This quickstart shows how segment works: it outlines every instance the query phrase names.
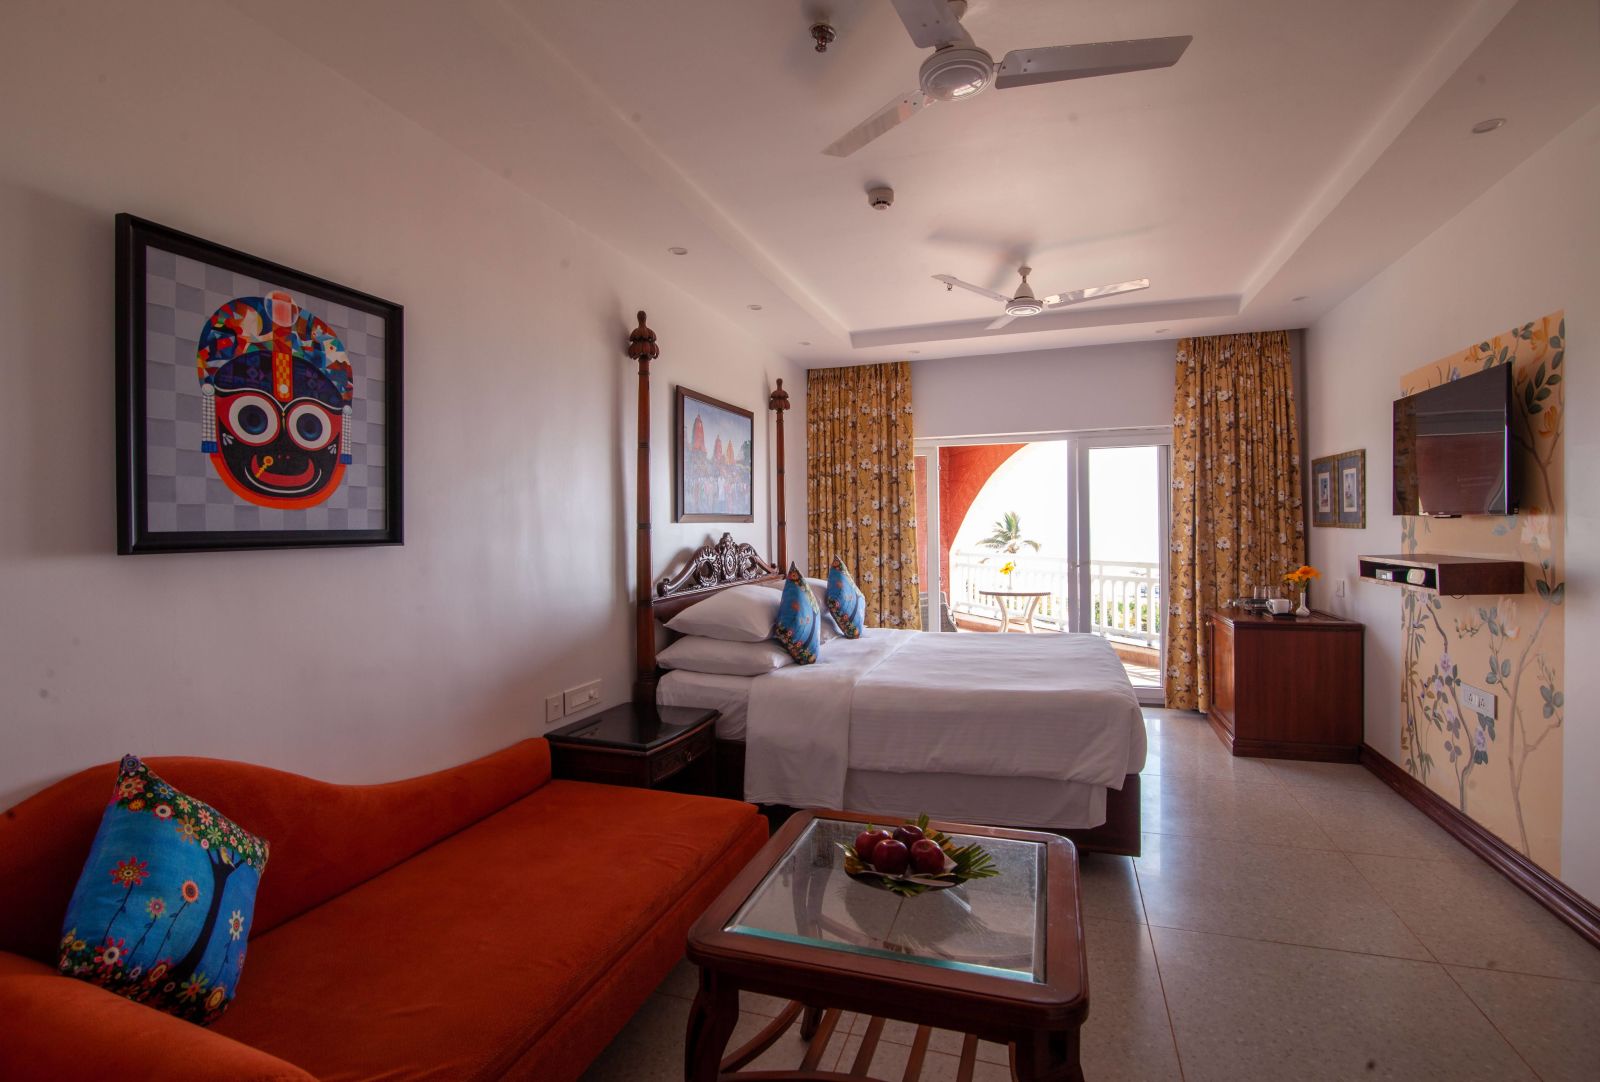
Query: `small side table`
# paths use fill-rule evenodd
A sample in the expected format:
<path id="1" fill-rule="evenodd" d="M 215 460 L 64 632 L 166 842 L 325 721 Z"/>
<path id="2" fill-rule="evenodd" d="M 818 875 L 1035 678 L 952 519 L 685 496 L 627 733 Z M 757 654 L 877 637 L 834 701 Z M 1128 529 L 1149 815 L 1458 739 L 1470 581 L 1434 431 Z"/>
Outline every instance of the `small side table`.
<path id="1" fill-rule="evenodd" d="M 999 608 L 1001 615 L 1000 633 L 1009 632 L 1013 616 L 1006 604 L 1007 598 L 1021 598 L 1027 600 L 1026 608 L 1020 617 L 1024 624 L 1026 632 L 1030 634 L 1034 632 L 1034 616 L 1041 600 L 1050 596 L 1050 591 L 982 590 L 978 590 L 979 595 L 992 599 Z"/>
<path id="2" fill-rule="evenodd" d="M 624 703 L 545 734 L 551 746 L 553 774 L 555 778 L 711 795 L 715 794 L 714 726 L 719 713 L 712 709 L 684 707 L 658 707 L 652 704 Z"/>

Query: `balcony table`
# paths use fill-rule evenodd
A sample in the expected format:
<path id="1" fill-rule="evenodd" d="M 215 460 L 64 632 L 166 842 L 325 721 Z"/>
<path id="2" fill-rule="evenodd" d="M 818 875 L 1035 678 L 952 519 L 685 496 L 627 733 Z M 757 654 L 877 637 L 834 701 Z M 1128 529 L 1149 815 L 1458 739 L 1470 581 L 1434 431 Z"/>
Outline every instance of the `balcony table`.
<path id="1" fill-rule="evenodd" d="M 1052 595 L 1050 591 L 1004 590 L 985 590 L 978 590 L 980 596 L 992 599 L 1000 609 L 1001 619 L 1000 633 L 1005 633 L 1009 631 L 1013 615 L 1004 600 L 1008 598 L 1027 598 L 1027 604 L 1021 616 L 1026 632 L 1030 634 L 1034 633 L 1034 618 L 1041 600 Z"/>

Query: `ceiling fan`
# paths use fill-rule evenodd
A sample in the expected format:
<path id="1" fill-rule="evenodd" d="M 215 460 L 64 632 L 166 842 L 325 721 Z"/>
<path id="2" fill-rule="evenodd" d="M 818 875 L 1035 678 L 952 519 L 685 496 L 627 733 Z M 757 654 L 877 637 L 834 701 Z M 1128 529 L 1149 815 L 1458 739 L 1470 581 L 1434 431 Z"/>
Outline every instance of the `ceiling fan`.
<path id="1" fill-rule="evenodd" d="M 1009 325 L 1014 319 L 1037 315 L 1048 309 L 1057 309 L 1081 302 L 1145 289 L 1150 286 L 1150 280 L 1146 278 L 1099 286 L 1088 287 L 1036 299 L 1027 280 L 1032 268 L 1024 265 L 1019 268 L 1021 279 L 1016 295 L 1009 297 L 1001 293 L 963 281 L 950 275 L 939 274 L 932 277 L 945 284 L 947 290 L 960 287 L 1000 302 L 1005 306 L 1004 314 L 987 326 L 986 330 L 997 330 Z"/>
<path id="2" fill-rule="evenodd" d="M 919 89 L 900 96 L 823 150 L 823 154 L 846 157 L 929 106 L 942 101 L 962 101 L 976 96 L 993 83 L 998 89 L 1168 67 L 1176 63 L 1192 40 L 1190 35 L 1058 46 L 1009 51 L 997 66 L 991 54 L 977 46 L 960 23 L 967 0 L 891 0 L 915 45 L 936 50 L 920 65 Z"/>

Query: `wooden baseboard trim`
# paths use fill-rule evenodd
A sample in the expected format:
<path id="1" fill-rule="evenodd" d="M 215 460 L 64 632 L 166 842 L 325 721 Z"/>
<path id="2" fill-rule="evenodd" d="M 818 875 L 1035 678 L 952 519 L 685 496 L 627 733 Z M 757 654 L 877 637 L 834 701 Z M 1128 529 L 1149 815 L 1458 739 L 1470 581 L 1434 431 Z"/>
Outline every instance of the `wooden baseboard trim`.
<path id="1" fill-rule="evenodd" d="M 1600 947 L 1600 908 L 1574 891 L 1424 785 L 1401 767 L 1363 743 L 1359 762 L 1483 860 L 1532 897 L 1594 946 Z"/>

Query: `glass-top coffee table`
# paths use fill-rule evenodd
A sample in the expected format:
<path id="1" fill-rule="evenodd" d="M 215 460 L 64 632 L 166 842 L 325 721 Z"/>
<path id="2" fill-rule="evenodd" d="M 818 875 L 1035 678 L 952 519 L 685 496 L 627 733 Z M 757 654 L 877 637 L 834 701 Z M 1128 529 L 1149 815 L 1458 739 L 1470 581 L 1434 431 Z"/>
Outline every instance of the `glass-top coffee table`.
<path id="1" fill-rule="evenodd" d="M 812 1042 L 795 1078 L 862 1078 L 868 1071 L 886 1018 L 919 1025 L 912 1056 L 919 1064 L 932 1027 L 968 1033 L 961 1064 L 969 1078 L 977 1039 L 1010 1045 L 1018 1082 L 1079 1080 L 1078 1033 L 1088 1005 L 1075 850 L 1069 841 L 1049 834 L 935 823 L 959 844 L 980 843 L 992 856 L 1000 875 L 907 899 L 853 880 L 845 874 L 838 841 L 849 845 L 870 817 L 853 813 L 804 811 L 793 816 L 689 931 L 688 959 L 700 967 L 700 988 L 689 1024 L 685 1076 L 691 1082 L 733 1077 L 800 1018 L 802 1035 Z M 725 1057 L 725 1046 L 737 1020 L 740 990 L 790 999 L 790 1006 L 748 1044 Z M 842 1010 L 872 1016 L 850 1074 L 816 1071 Z"/>

